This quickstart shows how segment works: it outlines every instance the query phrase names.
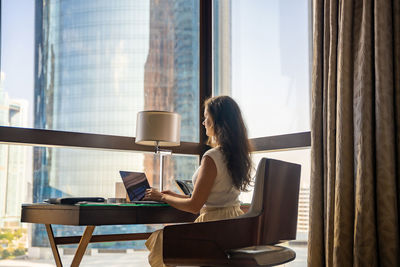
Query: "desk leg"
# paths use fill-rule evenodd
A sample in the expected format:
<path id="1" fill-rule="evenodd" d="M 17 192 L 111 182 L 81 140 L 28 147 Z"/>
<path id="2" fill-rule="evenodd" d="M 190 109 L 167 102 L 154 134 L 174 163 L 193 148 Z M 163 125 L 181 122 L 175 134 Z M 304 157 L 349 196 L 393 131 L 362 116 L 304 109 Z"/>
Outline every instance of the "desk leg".
<path id="1" fill-rule="evenodd" d="M 72 262 L 71 265 L 71 267 L 75 267 L 79 266 L 88 244 L 90 242 L 92 235 L 93 232 L 95 228 L 95 226 L 87 226 L 82 236 L 80 241 L 76 252 Z"/>
<path id="2" fill-rule="evenodd" d="M 54 234 L 52 228 L 50 224 L 45 224 L 46 229 L 51 247 L 56 264 L 57 267 L 62 267 L 62 263 L 61 260 L 56 243 L 55 244 Z"/>

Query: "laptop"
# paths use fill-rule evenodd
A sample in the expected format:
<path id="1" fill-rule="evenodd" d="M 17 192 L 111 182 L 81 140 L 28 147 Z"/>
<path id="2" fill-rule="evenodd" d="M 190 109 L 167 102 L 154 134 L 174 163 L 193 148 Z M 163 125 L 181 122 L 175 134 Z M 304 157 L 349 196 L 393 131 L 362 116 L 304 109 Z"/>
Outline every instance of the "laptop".
<path id="1" fill-rule="evenodd" d="M 122 179 L 124 185 L 128 194 L 129 199 L 131 203 L 152 204 L 158 203 L 157 204 L 161 203 L 163 202 L 151 201 L 143 200 L 143 199 L 145 195 L 145 191 L 150 188 L 146 174 L 142 172 L 122 171 L 120 171 L 120 175 Z"/>

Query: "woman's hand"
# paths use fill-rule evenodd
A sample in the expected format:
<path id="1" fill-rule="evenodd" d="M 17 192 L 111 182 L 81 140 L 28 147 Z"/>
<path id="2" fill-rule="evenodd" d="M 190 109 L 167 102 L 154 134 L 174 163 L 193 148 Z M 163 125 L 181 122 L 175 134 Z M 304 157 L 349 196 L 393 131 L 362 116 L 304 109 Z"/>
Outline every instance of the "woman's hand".
<path id="1" fill-rule="evenodd" d="M 151 188 L 146 190 L 145 195 L 143 199 L 144 200 L 150 200 L 162 202 L 163 195 L 164 194 L 158 191 L 158 190 L 154 188 Z"/>

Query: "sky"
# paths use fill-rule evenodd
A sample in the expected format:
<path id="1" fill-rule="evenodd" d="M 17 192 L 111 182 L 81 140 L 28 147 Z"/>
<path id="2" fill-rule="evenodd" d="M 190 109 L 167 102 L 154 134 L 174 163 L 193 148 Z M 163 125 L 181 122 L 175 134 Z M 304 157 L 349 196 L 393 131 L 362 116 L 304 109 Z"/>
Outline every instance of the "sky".
<path id="1" fill-rule="evenodd" d="M 308 0 L 251 0 L 251 6 L 247 0 L 232 0 L 232 77 L 233 95 L 243 110 L 244 116 L 248 125 L 250 137 L 256 137 L 276 135 L 295 132 L 310 131 L 309 117 L 310 113 L 309 106 L 310 74 L 309 55 L 310 49 L 308 11 Z"/>
<path id="2" fill-rule="evenodd" d="M 3 86 L 4 90 L 8 92 L 10 98 L 19 99 L 27 99 L 29 103 L 29 123 L 31 128 L 33 125 L 33 104 L 34 78 L 34 0 L 2 0 L 1 29 L 1 70 L 5 75 Z"/>

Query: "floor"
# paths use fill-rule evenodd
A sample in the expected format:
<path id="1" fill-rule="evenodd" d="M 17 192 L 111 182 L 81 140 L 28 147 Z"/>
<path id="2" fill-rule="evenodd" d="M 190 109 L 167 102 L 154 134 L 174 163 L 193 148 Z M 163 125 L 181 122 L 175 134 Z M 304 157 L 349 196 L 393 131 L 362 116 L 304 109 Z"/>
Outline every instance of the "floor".
<path id="1" fill-rule="evenodd" d="M 80 266 L 85 267 L 94 267 L 107 266 L 109 267 L 132 266 L 149 267 L 147 260 L 148 251 L 134 250 L 136 251 L 129 251 L 126 253 L 99 253 L 95 255 L 85 255 L 83 258 Z M 25 256 L 21 258 L 10 260 L 0 260 L 0 267 L 55 267 L 54 261 L 50 256 L 46 259 L 29 259 Z M 297 255 L 295 260 L 283 266 L 289 267 L 303 267 L 307 266 L 307 245 L 291 245 L 291 248 L 295 250 Z M 73 255 L 63 255 L 61 257 L 64 266 L 69 266 L 72 261 Z"/>

